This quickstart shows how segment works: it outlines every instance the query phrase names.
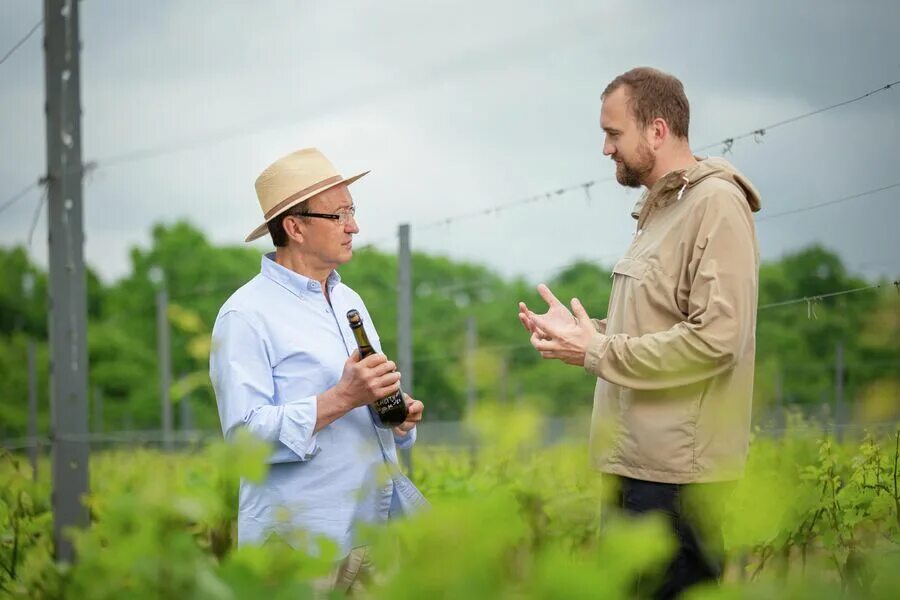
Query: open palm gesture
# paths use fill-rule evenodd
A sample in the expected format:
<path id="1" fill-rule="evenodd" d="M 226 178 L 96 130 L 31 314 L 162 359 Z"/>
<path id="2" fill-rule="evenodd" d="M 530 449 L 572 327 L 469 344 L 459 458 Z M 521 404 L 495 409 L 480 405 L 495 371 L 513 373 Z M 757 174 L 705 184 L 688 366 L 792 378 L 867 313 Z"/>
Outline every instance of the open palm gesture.
<path id="1" fill-rule="evenodd" d="M 572 312 L 560 302 L 546 285 L 540 284 L 536 290 L 549 307 L 544 314 L 536 314 L 529 309 L 524 302 L 519 302 L 519 319 L 531 335 L 531 345 L 540 352 L 543 358 L 561 360 L 566 363 L 580 366 L 583 365 L 587 348 L 596 331 L 595 327 L 580 301 L 576 297 L 571 300 Z"/>

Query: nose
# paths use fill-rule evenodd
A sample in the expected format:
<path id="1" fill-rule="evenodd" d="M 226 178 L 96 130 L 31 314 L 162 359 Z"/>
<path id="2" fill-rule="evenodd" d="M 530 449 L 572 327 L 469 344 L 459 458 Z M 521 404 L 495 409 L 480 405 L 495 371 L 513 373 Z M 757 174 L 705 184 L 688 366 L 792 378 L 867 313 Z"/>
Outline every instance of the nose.
<path id="1" fill-rule="evenodd" d="M 610 156 L 615 153 L 616 149 L 614 145 L 605 137 L 603 148 L 603 156 Z"/>
<path id="2" fill-rule="evenodd" d="M 345 232 L 353 234 L 359 233 L 360 229 L 355 217 L 351 215 L 349 220 L 345 226 Z"/>

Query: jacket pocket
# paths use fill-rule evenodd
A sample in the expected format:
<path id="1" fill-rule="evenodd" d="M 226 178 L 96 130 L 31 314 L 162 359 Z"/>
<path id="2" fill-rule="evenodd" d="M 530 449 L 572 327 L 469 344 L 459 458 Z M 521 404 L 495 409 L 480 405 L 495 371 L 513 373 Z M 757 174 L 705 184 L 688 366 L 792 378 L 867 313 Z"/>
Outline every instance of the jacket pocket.
<path id="1" fill-rule="evenodd" d="M 640 468 L 658 472 L 679 473 L 691 473 L 694 469 L 695 438 L 698 412 L 705 383 L 688 386 L 651 391 L 623 389 L 620 404 L 623 433 L 617 449 L 623 463 Z"/>
<path id="2" fill-rule="evenodd" d="M 641 260 L 627 257 L 619 260 L 614 266 L 612 271 L 613 275 L 622 275 L 637 280 L 642 280 L 648 268 L 648 264 Z"/>

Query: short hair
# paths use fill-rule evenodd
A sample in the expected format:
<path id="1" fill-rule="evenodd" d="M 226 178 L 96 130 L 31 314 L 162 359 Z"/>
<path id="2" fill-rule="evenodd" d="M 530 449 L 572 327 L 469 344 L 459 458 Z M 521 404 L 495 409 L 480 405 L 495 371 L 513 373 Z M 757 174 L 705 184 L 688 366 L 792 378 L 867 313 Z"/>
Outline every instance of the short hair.
<path id="1" fill-rule="evenodd" d="M 638 123 L 645 128 L 656 118 L 664 119 L 673 135 L 684 139 L 688 138 L 690 107 L 681 81 L 672 75 L 651 67 L 637 67 L 620 75 L 610 82 L 601 95 L 601 100 L 620 87 L 627 86 L 628 104 Z"/>
<path id="2" fill-rule="evenodd" d="M 283 226 L 283 219 L 289 216 L 300 216 L 308 210 L 308 200 L 305 200 L 294 207 L 277 215 L 267 222 L 267 227 L 273 243 L 275 247 L 287 247 L 289 238 Z"/>

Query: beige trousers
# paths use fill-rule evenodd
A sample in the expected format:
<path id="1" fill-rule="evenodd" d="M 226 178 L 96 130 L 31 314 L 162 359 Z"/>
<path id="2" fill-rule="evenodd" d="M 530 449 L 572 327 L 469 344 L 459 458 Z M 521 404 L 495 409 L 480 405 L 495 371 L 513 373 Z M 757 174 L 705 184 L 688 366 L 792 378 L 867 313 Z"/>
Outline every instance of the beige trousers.
<path id="1" fill-rule="evenodd" d="M 336 566 L 331 575 L 314 582 L 314 589 L 324 595 L 333 590 L 340 592 L 350 597 L 365 597 L 366 587 L 371 581 L 373 573 L 373 569 L 368 546 L 361 546 L 351 550 L 348 556 Z"/>

